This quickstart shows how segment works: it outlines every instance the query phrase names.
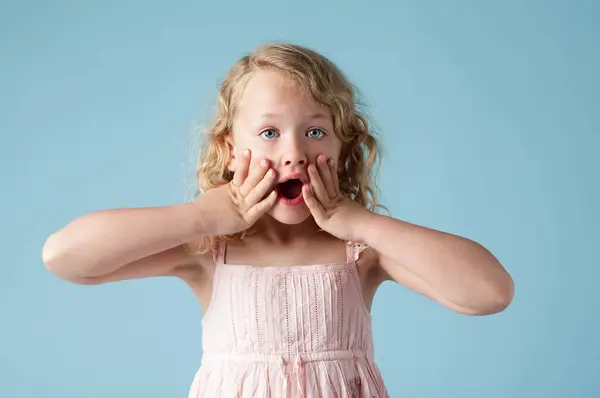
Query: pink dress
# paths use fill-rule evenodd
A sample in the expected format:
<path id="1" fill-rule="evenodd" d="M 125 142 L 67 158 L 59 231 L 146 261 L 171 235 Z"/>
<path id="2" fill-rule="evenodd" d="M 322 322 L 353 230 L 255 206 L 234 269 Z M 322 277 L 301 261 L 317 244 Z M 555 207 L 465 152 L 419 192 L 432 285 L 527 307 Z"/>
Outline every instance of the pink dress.
<path id="1" fill-rule="evenodd" d="M 232 265 L 225 262 L 225 244 L 220 244 L 214 254 L 216 267 L 214 277 L 211 303 L 202 320 L 202 363 L 194 378 L 188 398 L 245 398 L 268 397 L 345 398 L 388 397 L 381 375 L 373 359 L 373 345 L 370 315 L 363 301 L 356 262 L 362 246 L 349 243 L 347 247 L 347 263 L 298 266 L 264 267 L 241 265 Z"/>

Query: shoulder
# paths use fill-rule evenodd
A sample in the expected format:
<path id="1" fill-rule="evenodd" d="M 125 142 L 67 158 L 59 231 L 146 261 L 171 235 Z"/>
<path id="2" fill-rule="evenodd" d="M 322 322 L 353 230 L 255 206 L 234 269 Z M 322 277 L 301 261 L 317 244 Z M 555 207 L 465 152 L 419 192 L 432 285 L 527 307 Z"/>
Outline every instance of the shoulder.
<path id="1" fill-rule="evenodd" d="M 348 242 L 347 247 L 349 260 L 355 262 L 362 279 L 363 278 L 371 284 L 379 284 L 382 277 L 380 270 L 380 257 L 378 252 L 371 247 L 363 243 L 355 242 Z"/>
<path id="2" fill-rule="evenodd" d="M 185 258 L 185 261 L 180 262 L 170 270 L 169 275 L 180 279 L 187 283 L 196 282 L 200 279 L 204 280 L 208 276 L 212 275 L 214 269 L 215 263 L 214 259 L 215 255 L 215 249 L 210 246 L 206 246 L 199 249 L 193 246 L 185 245 L 180 248 L 180 249 Z"/>
<path id="3" fill-rule="evenodd" d="M 376 265 L 377 259 L 377 253 L 369 246 L 363 243 L 350 241 L 346 242 L 346 246 L 347 254 L 349 261 L 354 261 L 360 266 L 369 268 Z"/>

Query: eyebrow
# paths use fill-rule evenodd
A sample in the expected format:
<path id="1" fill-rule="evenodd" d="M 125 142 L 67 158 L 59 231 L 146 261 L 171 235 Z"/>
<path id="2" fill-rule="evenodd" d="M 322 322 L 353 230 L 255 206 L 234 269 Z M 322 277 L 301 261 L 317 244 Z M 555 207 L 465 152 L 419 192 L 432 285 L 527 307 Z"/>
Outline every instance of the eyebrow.
<path id="1" fill-rule="evenodd" d="M 321 119 L 328 120 L 328 117 L 324 114 L 320 112 L 316 112 L 318 113 L 312 113 L 308 115 L 308 118 L 313 119 Z M 262 114 L 261 117 L 266 119 L 276 117 L 282 114 L 278 113 L 267 112 L 267 113 Z"/>

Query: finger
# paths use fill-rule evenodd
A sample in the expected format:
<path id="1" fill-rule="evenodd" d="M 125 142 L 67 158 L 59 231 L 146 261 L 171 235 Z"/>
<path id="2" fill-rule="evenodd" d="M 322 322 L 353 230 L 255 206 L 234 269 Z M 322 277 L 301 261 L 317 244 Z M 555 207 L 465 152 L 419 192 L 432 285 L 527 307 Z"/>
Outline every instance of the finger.
<path id="1" fill-rule="evenodd" d="M 243 153 L 241 159 L 238 158 L 238 169 L 235 171 L 232 183 L 237 187 L 239 187 L 243 184 L 247 177 L 250 161 L 251 156 L 250 152 L 247 148 Z"/>
<path id="2" fill-rule="evenodd" d="M 330 171 L 332 176 L 332 185 L 334 189 L 334 196 L 338 196 L 340 190 L 338 173 L 337 171 L 338 163 L 336 160 L 332 159 L 329 162 Z"/>
<path id="3" fill-rule="evenodd" d="M 266 159 L 262 159 L 257 166 L 252 169 L 246 179 L 240 187 L 240 193 L 244 196 L 248 195 L 263 178 L 269 169 L 269 163 Z"/>
<path id="4" fill-rule="evenodd" d="M 319 224 L 327 219 L 327 214 L 325 210 L 321 204 L 317 199 L 313 193 L 309 185 L 305 184 L 302 189 L 304 200 L 307 206 L 314 218 L 318 225 Z"/>
<path id="5" fill-rule="evenodd" d="M 252 207 L 264 198 L 269 192 L 269 191 L 274 189 L 275 185 L 275 179 L 276 173 L 274 169 L 269 169 L 265 174 L 263 178 L 251 189 L 245 199 L 246 204 L 248 208 Z"/>
<path id="6" fill-rule="evenodd" d="M 321 178 L 318 171 L 317 167 L 312 163 L 309 167 L 309 175 L 310 179 L 311 187 L 316 197 L 321 203 L 325 203 L 329 200 L 329 196 Z"/>
<path id="7" fill-rule="evenodd" d="M 328 197 L 335 197 L 335 193 L 333 185 L 333 180 L 327 158 L 324 155 L 319 156 L 317 161 L 318 165 L 319 173 L 323 182 L 323 184 L 327 193 Z"/>
<path id="8" fill-rule="evenodd" d="M 260 217 L 271 209 L 275 205 L 277 198 L 277 191 L 272 191 L 265 199 L 259 202 L 249 209 L 247 213 L 247 221 L 251 224 L 257 221 Z"/>

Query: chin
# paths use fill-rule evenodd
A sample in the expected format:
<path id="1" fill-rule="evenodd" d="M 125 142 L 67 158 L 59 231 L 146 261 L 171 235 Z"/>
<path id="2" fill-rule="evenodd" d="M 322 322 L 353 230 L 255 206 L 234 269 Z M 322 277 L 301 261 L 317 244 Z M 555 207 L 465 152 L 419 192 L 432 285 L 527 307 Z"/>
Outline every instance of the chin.
<path id="1" fill-rule="evenodd" d="M 288 206 L 281 203 L 277 203 L 271 210 L 269 213 L 270 216 L 277 221 L 283 224 L 293 225 L 302 223 L 312 216 L 309 209 L 304 203 L 294 206 Z"/>

